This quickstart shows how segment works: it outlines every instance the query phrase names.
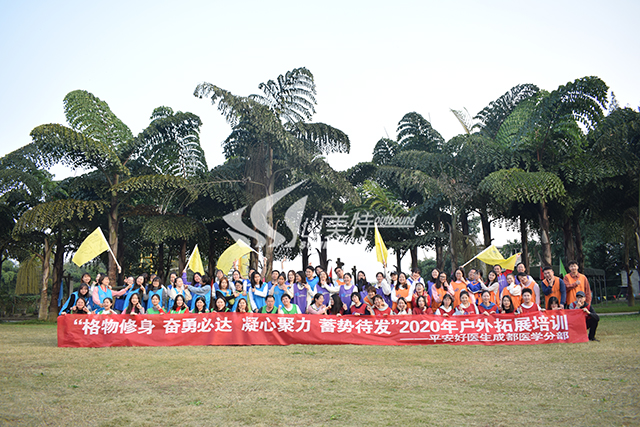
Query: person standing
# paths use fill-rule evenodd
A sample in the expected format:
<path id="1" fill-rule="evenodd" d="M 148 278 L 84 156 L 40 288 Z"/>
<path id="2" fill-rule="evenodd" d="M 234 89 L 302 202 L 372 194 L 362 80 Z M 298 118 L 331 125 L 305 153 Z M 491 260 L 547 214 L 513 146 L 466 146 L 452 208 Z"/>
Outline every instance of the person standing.
<path id="1" fill-rule="evenodd" d="M 493 270 L 496 275 L 499 286 L 498 295 L 500 295 L 503 289 L 508 286 L 508 283 L 506 279 L 508 272 L 502 272 L 502 267 L 497 264 L 493 266 Z"/>
<path id="2" fill-rule="evenodd" d="M 552 266 L 548 266 L 543 269 L 544 280 L 542 282 L 542 292 L 545 296 L 545 300 L 544 307 L 548 306 L 548 299 L 554 295 L 560 302 L 560 306 L 566 306 L 566 287 L 565 282 L 561 279 L 555 276 Z"/>
<path id="3" fill-rule="evenodd" d="M 103 303 L 104 298 L 110 298 L 113 302 L 113 298 L 123 295 L 130 289 L 132 285 L 128 285 L 124 288 L 118 291 L 112 291 L 110 286 L 109 277 L 105 275 L 101 275 L 97 280 L 97 285 L 94 289 L 92 295 L 92 300 L 95 306 L 103 308 L 102 301 Z"/>
<path id="4" fill-rule="evenodd" d="M 572 260 L 568 265 L 570 272 L 564 278 L 567 294 L 567 305 L 569 305 L 576 301 L 577 292 L 583 292 L 585 296 L 586 305 L 590 306 L 592 301 L 592 295 L 589 282 L 586 276 L 580 273 L 579 272 L 579 266 L 577 262 Z"/>
<path id="5" fill-rule="evenodd" d="M 525 273 L 518 273 L 517 279 L 520 284 L 523 291 L 527 288 L 531 290 L 532 300 L 534 303 L 539 305 L 540 297 L 540 288 L 536 282 L 530 276 Z"/>

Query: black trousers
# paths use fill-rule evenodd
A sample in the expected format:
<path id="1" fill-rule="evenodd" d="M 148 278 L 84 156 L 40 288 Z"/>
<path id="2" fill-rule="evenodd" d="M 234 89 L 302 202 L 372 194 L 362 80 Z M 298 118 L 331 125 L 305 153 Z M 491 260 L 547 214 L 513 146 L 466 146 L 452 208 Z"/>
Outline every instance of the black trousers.
<path id="1" fill-rule="evenodd" d="M 588 336 L 589 340 L 594 340 L 599 321 L 599 315 L 596 313 L 590 313 L 590 314 L 586 319 L 586 326 L 589 331 L 589 335 Z"/>

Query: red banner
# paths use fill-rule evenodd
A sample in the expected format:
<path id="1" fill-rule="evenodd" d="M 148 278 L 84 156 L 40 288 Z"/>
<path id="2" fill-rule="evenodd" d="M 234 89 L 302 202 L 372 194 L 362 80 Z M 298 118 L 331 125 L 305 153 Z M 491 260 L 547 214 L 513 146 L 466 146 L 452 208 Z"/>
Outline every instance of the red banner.
<path id="1" fill-rule="evenodd" d="M 584 313 L 578 310 L 561 311 L 549 311 L 526 315 L 476 315 L 447 317 L 435 316 L 391 316 L 385 317 L 351 316 L 288 315 L 223 313 L 193 314 L 139 315 L 65 315 L 58 317 L 58 347 L 160 346 L 203 345 L 270 345 L 315 344 L 403 345 L 448 344 L 535 344 L 569 342 L 584 342 L 588 340 Z"/>

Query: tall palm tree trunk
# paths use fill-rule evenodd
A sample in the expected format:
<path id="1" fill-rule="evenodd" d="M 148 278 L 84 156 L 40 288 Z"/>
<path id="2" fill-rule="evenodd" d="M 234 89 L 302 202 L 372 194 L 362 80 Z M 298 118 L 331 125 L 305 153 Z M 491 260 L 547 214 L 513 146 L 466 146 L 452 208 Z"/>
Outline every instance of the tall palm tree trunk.
<path id="1" fill-rule="evenodd" d="M 50 266 L 51 248 L 49 238 L 45 237 L 44 241 L 44 245 L 43 254 L 41 259 L 42 263 L 42 276 L 40 297 L 39 312 L 39 320 L 46 321 L 48 316 L 48 285 L 50 270 Z"/>
<path id="2" fill-rule="evenodd" d="M 552 258 L 550 236 L 550 223 L 548 213 L 548 206 L 545 201 L 539 204 L 539 213 L 540 233 L 542 252 L 542 261 L 545 266 L 552 266 Z"/>
<path id="3" fill-rule="evenodd" d="M 117 276 L 118 272 L 116 263 L 114 257 L 118 257 L 118 236 L 119 214 L 118 201 L 114 192 L 111 197 L 111 201 L 108 219 L 108 225 L 109 229 L 108 236 L 108 242 L 113 254 L 113 256 L 109 256 L 108 271 L 109 278 L 112 283 L 117 283 Z"/>
<path id="4" fill-rule="evenodd" d="M 528 238 L 528 234 L 527 225 L 524 216 L 521 214 L 519 218 L 520 222 L 520 229 L 522 250 L 521 257 L 521 262 L 523 262 L 525 266 L 526 271 L 529 271 L 529 261 Z"/>
<path id="5" fill-rule="evenodd" d="M 56 239 L 56 251 L 54 256 L 52 290 L 52 297 L 50 301 L 48 319 L 52 320 L 56 319 L 59 311 L 58 302 L 58 297 L 60 290 L 63 275 L 64 257 L 65 248 L 62 242 L 62 232 L 58 232 L 58 235 Z"/>

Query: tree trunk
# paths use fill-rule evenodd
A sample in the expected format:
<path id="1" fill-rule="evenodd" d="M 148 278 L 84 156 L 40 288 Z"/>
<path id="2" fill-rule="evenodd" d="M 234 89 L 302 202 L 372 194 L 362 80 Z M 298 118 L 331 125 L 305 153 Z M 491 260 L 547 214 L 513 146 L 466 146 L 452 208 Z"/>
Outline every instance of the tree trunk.
<path id="1" fill-rule="evenodd" d="M 115 256 L 117 258 L 119 252 L 118 241 L 119 210 L 117 197 L 114 191 L 111 196 L 111 200 L 110 209 L 108 217 L 108 225 L 109 229 L 108 236 L 108 242 L 113 254 L 113 256 L 109 255 L 108 270 L 108 274 L 109 278 L 112 283 L 117 283 L 117 276 L 118 272 L 114 257 Z M 116 177 L 114 185 L 118 184 L 118 178 Z"/>
<path id="2" fill-rule="evenodd" d="M 491 234 L 491 225 L 486 208 L 480 209 L 480 216 L 482 228 L 484 244 L 485 248 L 490 246 L 492 241 Z"/>
<path id="3" fill-rule="evenodd" d="M 396 271 L 399 275 L 401 271 L 402 273 L 401 262 L 403 254 L 401 250 L 395 250 L 396 256 L 396 260 L 397 264 L 396 267 Z"/>
<path id="4" fill-rule="evenodd" d="M 309 263 L 309 240 L 307 235 L 302 235 L 304 236 L 300 236 L 300 247 L 302 259 L 302 269 L 301 269 L 303 272 L 308 265 Z"/>
<path id="5" fill-rule="evenodd" d="M 449 236 L 450 234 L 449 242 L 450 240 L 449 245 L 451 261 L 451 268 L 452 272 L 456 270 L 458 268 L 456 251 L 454 237 L 454 230 L 453 225 L 452 225 L 454 221 L 452 221 L 452 224 L 448 224 L 449 226 Z"/>
<path id="6" fill-rule="evenodd" d="M 436 268 L 441 271 L 445 270 L 444 269 L 444 264 L 443 247 L 441 239 L 438 237 L 436 237 L 435 242 L 436 264 Z M 439 234 L 442 229 L 442 223 L 438 217 L 434 224 L 435 231 Z"/>
<path id="7" fill-rule="evenodd" d="M 584 271 L 584 259 L 583 242 L 581 232 L 580 222 L 578 217 L 574 215 L 574 222 L 573 226 L 575 242 L 575 257 L 573 260 L 577 261 L 580 269 L 580 271 Z M 567 260 L 571 262 L 571 259 Z"/>
<path id="8" fill-rule="evenodd" d="M 52 321 L 56 319 L 60 308 L 58 305 L 58 300 L 63 274 L 65 248 L 62 241 L 62 232 L 59 232 L 56 241 L 56 251 L 54 257 L 52 292 L 52 297 L 49 306 L 49 312 L 48 319 Z"/>
<path id="9" fill-rule="evenodd" d="M 48 314 L 48 283 L 50 270 L 50 266 L 51 248 L 49 242 L 49 238 L 45 236 L 44 243 L 44 248 L 43 255 L 41 259 L 42 263 L 42 276 L 40 300 L 39 311 L 39 320 L 46 321 Z"/>
<path id="10" fill-rule="evenodd" d="M 468 217 L 468 213 L 465 211 L 463 211 L 460 217 L 461 231 L 463 235 L 461 242 L 462 246 L 462 255 L 463 257 L 469 254 L 468 249 L 470 245 L 470 240 L 468 237 L 470 234 Z M 456 262 L 456 269 L 457 267 L 457 260 Z"/>
<path id="11" fill-rule="evenodd" d="M 411 260 L 411 267 L 412 271 L 418 267 L 418 248 L 415 246 L 410 248 Z"/>
<path id="12" fill-rule="evenodd" d="M 158 253 L 156 267 L 156 273 L 160 278 L 162 282 L 162 284 L 165 284 L 166 280 L 164 269 L 164 243 L 160 242 L 158 246 Z"/>
<path id="13" fill-rule="evenodd" d="M 552 258 L 550 238 L 550 225 L 548 213 L 548 205 L 544 202 L 539 203 L 539 213 L 540 233 L 542 253 L 542 260 L 543 266 L 552 266 Z"/>
<path id="14" fill-rule="evenodd" d="M 2 282 L 3 284 L 2 277 L 2 266 L 4 262 L 5 258 L 4 257 L 5 250 L 1 250 L 0 253 L 0 289 L 2 289 Z"/>
<path id="15" fill-rule="evenodd" d="M 124 244 L 124 240 L 118 238 L 118 246 L 117 259 L 121 266 L 124 265 L 125 251 Z M 124 286 L 124 272 L 118 274 L 118 281 L 111 284 L 114 286 L 116 285 L 122 287 Z M 122 233 L 122 229 L 123 227 L 121 223 L 118 225 L 119 235 L 123 234 Z"/>
<path id="16" fill-rule="evenodd" d="M 564 246 L 565 262 L 568 262 L 572 260 L 576 259 L 575 254 L 574 236 L 573 229 L 573 225 L 571 220 L 569 217 L 565 217 L 563 224 L 563 238 Z"/>
<path id="17" fill-rule="evenodd" d="M 172 246 L 168 244 L 167 249 L 167 256 L 165 262 L 164 262 L 166 270 L 164 275 L 166 280 L 168 279 L 170 274 L 172 263 Z"/>
<path id="18" fill-rule="evenodd" d="M 461 231 L 464 236 L 468 236 L 469 234 L 469 225 L 468 216 L 467 212 L 463 211 L 460 217 Z"/>
<path id="19" fill-rule="evenodd" d="M 524 264 L 527 272 L 529 271 L 529 261 L 528 240 L 528 236 L 527 225 L 523 215 L 520 215 L 520 225 L 521 241 L 522 249 L 521 260 Z"/>
<path id="20" fill-rule="evenodd" d="M 266 167 L 266 175 L 268 182 L 266 189 L 266 194 L 268 202 L 266 206 L 267 211 L 266 214 L 267 223 L 271 232 L 266 235 L 266 243 L 264 251 L 264 255 L 266 259 L 262 274 L 266 277 L 270 277 L 271 272 L 273 268 L 274 248 L 275 235 L 276 231 L 274 227 L 273 214 L 273 205 L 271 196 L 274 194 L 275 184 L 275 177 L 273 173 L 273 148 L 269 148 L 269 155 Z"/>
<path id="21" fill-rule="evenodd" d="M 634 298 L 633 287 L 631 279 L 631 275 L 630 270 L 631 270 L 630 259 L 630 238 L 625 231 L 625 238 L 624 236 L 625 241 L 624 248 L 624 265 L 627 276 L 627 302 L 630 307 L 634 306 L 635 301 Z"/>
<path id="22" fill-rule="evenodd" d="M 319 259 L 319 264 L 323 269 L 323 270 L 327 271 L 328 263 L 328 251 L 327 253 L 328 240 L 325 234 L 321 230 L 320 237 L 320 249 L 316 249 L 318 253 Z"/>
<path id="23" fill-rule="evenodd" d="M 187 241 L 183 239 L 181 242 L 181 244 L 179 256 L 179 268 L 178 275 L 182 274 L 186 266 L 186 259 Z"/>
<path id="24" fill-rule="evenodd" d="M 215 252 L 215 241 L 213 238 L 212 233 L 209 233 L 208 259 L 208 269 L 210 278 L 215 280 L 216 274 L 216 265 L 214 262 L 215 256 L 214 258 Z"/>

